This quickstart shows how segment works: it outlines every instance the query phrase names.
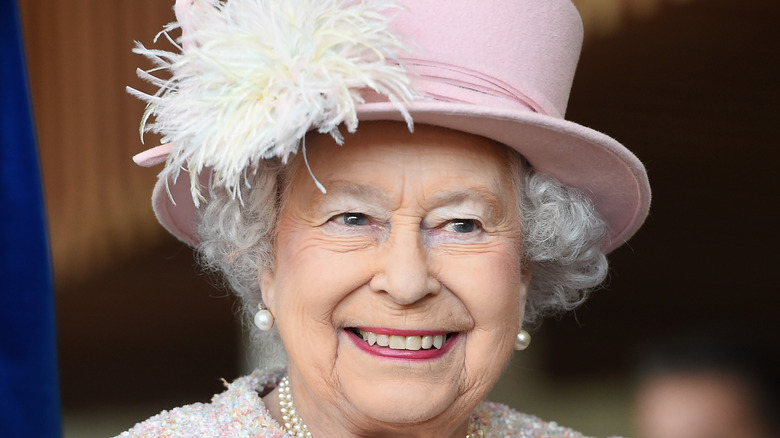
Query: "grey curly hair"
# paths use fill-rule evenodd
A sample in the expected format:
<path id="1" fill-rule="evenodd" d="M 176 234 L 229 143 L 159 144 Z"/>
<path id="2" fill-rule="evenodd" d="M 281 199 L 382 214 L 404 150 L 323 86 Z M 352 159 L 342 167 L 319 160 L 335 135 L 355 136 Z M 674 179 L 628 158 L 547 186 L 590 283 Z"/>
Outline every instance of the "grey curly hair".
<path id="1" fill-rule="evenodd" d="M 589 293 L 603 281 L 607 274 L 608 262 L 599 244 L 606 233 L 606 224 L 583 193 L 533 169 L 519 153 L 506 147 L 509 168 L 518 202 L 519 215 L 521 219 L 523 259 L 533 270 L 526 303 L 523 323 L 527 327 L 536 325 L 541 317 L 555 315 L 574 308 L 584 301 Z M 266 369 L 284 366 L 286 358 L 276 329 L 265 332 L 258 331 L 251 322 L 261 300 L 259 274 L 272 266 L 274 259 L 273 244 L 277 218 L 292 180 L 301 166 L 297 158 L 285 166 L 273 158 L 258 164 L 249 194 L 243 205 L 224 191 L 217 191 L 202 212 L 199 228 L 201 242 L 198 248 L 200 262 L 207 271 L 221 274 L 242 304 L 245 324 L 250 328 L 252 344 L 262 359 L 262 367 Z"/>

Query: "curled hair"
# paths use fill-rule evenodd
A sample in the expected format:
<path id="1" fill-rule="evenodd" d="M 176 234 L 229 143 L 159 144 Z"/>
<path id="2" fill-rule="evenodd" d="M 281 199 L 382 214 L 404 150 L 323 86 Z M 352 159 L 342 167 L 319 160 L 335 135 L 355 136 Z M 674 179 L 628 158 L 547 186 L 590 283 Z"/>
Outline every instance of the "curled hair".
<path id="1" fill-rule="evenodd" d="M 516 154 L 519 160 L 511 160 L 510 165 L 516 176 L 515 183 L 523 182 L 521 187 L 516 187 L 523 238 L 523 261 L 533 269 L 525 306 L 524 323 L 527 327 L 535 325 L 540 317 L 555 315 L 573 309 L 583 302 L 591 291 L 603 282 L 608 272 L 608 261 L 600 246 L 601 240 L 605 237 L 607 228 L 605 222 L 596 211 L 590 199 L 578 190 L 563 184 L 552 177 L 517 163 L 521 158 Z"/>
<path id="2" fill-rule="evenodd" d="M 282 189 L 286 184 L 289 172 L 277 159 L 259 161 L 248 197 L 243 204 L 222 189 L 217 189 L 201 214 L 198 231 L 201 241 L 197 248 L 199 261 L 206 271 L 219 274 L 240 300 L 242 307 L 243 321 L 249 329 L 251 343 L 263 361 L 263 366 L 267 369 L 281 368 L 286 360 L 284 350 L 276 329 L 265 332 L 256 329 L 251 321 L 261 302 L 260 275 L 264 270 L 271 268 L 275 257 L 273 248 L 277 217 L 281 208 Z"/>
<path id="3" fill-rule="evenodd" d="M 599 245 L 606 232 L 606 225 L 585 195 L 526 165 L 518 153 L 509 151 L 509 164 L 523 231 L 523 261 L 533 272 L 525 305 L 524 322 L 526 326 L 535 325 L 540 317 L 557 314 L 574 308 L 585 300 L 589 292 L 603 281 L 607 272 L 607 260 Z M 296 160 L 285 166 L 273 159 L 259 163 L 245 206 L 223 191 L 218 191 L 203 210 L 199 228 L 201 242 L 198 248 L 201 263 L 206 270 L 221 273 L 230 287 L 241 300 L 245 321 L 250 328 L 252 343 L 263 359 L 263 366 L 270 368 L 284 366 L 285 356 L 277 331 L 261 332 L 250 323 L 261 299 L 259 280 L 261 272 L 273 266 L 276 221 L 286 196 L 285 192 L 299 166 Z"/>

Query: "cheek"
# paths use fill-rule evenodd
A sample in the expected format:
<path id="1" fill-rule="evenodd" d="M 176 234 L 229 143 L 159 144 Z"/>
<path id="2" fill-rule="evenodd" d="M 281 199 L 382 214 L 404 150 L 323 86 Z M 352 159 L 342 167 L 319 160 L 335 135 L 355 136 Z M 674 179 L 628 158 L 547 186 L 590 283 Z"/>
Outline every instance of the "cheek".
<path id="1" fill-rule="evenodd" d="M 523 290 L 523 279 L 519 265 L 519 257 L 510 246 L 496 251 L 455 258 L 444 264 L 450 284 L 448 286 L 464 304 L 473 322 L 473 330 L 467 334 L 465 346 L 465 362 L 463 379 L 461 383 L 462 391 L 473 395 L 476 400 L 481 400 L 495 383 L 513 351 L 514 339 L 520 324 L 525 297 Z"/>
<path id="2" fill-rule="evenodd" d="M 441 278 L 447 288 L 454 292 L 466 306 L 478 329 L 496 325 L 506 326 L 507 322 L 516 323 L 520 320 L 520 311 L 525 299 L 522 286 L 523 278 L 519 265 L 519 258 L 512 249 L 503 247 L 495 250 L 478 254 L 444 257 L 441 263 Z"/>
<path id="3" fill-rule="evenodd" d="M 364 283 L 367 270 L 364 265 L 366 258 L 359 256 L 356 252 L 344 251 L 334 251 L 318 234 L 303 231 L 291 232 L 286 231 L 278 238 L 277 263 L 279 269 L 276 273 L 277 283 L 280 287 L 278 300 L 298 312 L 305 313 L 308 317 L 318 321 L 329 322 L 332 311 L 348 294 Z"/>

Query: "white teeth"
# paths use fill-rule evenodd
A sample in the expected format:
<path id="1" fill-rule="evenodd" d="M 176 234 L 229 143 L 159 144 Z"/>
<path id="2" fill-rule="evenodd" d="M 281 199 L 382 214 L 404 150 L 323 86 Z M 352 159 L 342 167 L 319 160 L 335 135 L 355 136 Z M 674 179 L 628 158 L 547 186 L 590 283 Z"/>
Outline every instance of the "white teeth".
<path id="1" fill-rule="evenodd" d="M 390 342 L 389 346 L 392 350 L 393 349 L 399 350 L 406 349 L 406 337 L 401 336 L 391 335 L 390 338 Z"/>
<path id="2" fill-rule="evenodd" d="M 356 330 L 360 337 L 371 346 L 376 345 L 383 347 L 387 347 L 397 350 L 412 350 L 429 349 L 434 348 L 441 349 L 446 339 L 446 335 L 406 336 L 380 334 L 360 329 Z"/>

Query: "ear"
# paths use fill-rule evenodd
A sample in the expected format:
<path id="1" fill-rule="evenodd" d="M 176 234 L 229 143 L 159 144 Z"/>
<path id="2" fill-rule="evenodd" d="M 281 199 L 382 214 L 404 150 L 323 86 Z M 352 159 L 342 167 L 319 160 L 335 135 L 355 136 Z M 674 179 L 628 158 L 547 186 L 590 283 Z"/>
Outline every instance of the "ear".
<path id="1" fill-rule="evenodd" d="M 274 308 L 275 288 L 275 277 L 272 268 L 267 268 L 262 271 L 258 280 L 260 288 L 262 300 L 266 307 L 273 312 Z"/>
<path id="2" fill-rule="evenodd" d="M 533 264 L 524 262 L 521 268 L 521 277 L 520 292 L 527 300 L 527 296 L 533 274 Z"/>
<path id="3" fill-rule="evenodd" d="M 533 273 L 533 266 L 529 264 L 524 263 L 520 270 L 521 278 L 518 292 L 521 299 L 519 311 L 520 315 L 518 323 L 519 324 L 518 329 L 522 328 L 525 316 L 525 310 L 528 298 L 530 283 Z"/>

